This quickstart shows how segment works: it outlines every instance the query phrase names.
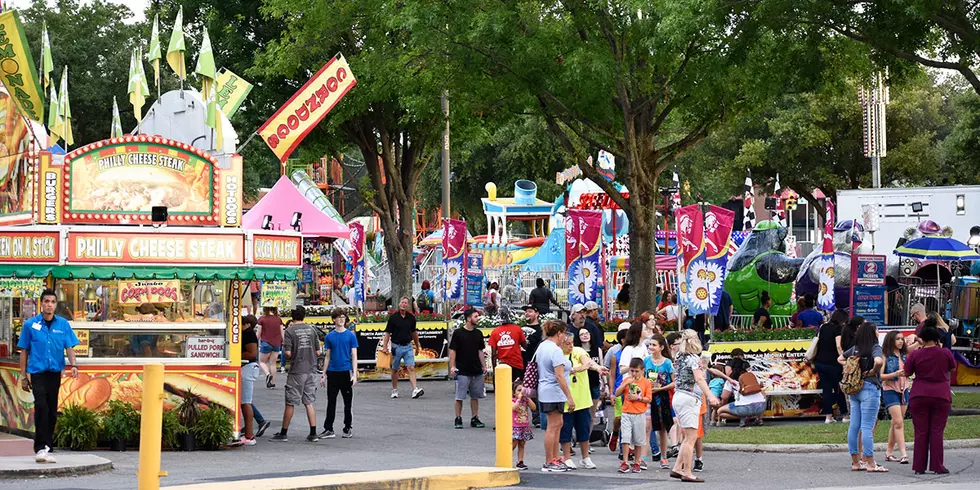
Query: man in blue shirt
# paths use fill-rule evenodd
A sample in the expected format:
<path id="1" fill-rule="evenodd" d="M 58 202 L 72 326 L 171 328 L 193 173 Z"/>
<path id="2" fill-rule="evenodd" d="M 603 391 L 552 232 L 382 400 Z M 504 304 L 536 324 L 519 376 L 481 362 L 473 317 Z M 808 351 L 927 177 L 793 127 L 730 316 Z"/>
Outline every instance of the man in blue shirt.
<path id="1" fill-rule="evenodd" d="M 797 315 L 797 323 L 796 327 L 801 328 L 809 327 L 812 328 L 818 328 L 823 322 L 823 315 L 815 309 L 816 303 L 816 298 L 812 293 L 804 296 L 804 301 L 806 309 Z"/>
<path id="2" fill-rule="evenodd" d="M 35 437 L 34 448 L 37 463 L 56 463 L 55 458 L 49 454 L 53 443 L 53 434 L 57 416 L 58 402 L 62 373 L 65 367 L 65 355 L 67 355 L 72 378 L 77 378 L 78 372 L 73 347 L 80 343 L 67 320 L 54 314 L 57 304 L 57 298 L 54 290 L 46 289 L 41 294 L 41 314 L 25 321 L 19 337 L 21 386 L 24 391 L 32 391 L 35 399 Z"/>
<path id="3" fill-rule="evenodd" d="M 344 426 L 342 438 L 352 438 L 352 390 L 357 381 L 357 353 L 358 343 L 356 334 L 346 328 L 347 320 L 346 312 L 342 308 L 337 308 L 331 313 L 335 328 L 324 337 L 325 360 L 323 373 L 321 377 L 321 386 L 327 386 L 327 410 L 324 425 L 324 430 L 318 437 L 327 439 L 334 438 L 333 424 L 335 417 L 338 393 L 343 396 L 344 406 Z"/>

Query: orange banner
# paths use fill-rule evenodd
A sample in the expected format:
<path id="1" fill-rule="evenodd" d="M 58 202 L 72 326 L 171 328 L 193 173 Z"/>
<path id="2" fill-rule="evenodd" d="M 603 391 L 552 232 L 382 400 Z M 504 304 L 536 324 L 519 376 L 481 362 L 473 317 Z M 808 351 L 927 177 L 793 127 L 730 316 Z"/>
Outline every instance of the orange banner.
<path id="1" fill-rule="evenodd" d="M 137 263 L 143 265 L 163 264 L 168 265 L 180 263 L 189 264 L 244 265 L 244 235 L 192 234 L 185 235 L 154 233 L 80 233 L 70 232 L 68 238 L 68 263 Z"/>
<path id="2" fill-rule="evenodd" d="M 291 237 L 265 236 L 255 235 L 253 238 L 253 263 L 257 265 L 266 265 L 299 266 L 301 263 L 301 255 L 302 243 L 300 237 Z"/>
<path id="3" fill-rule="evenodd" d="M 339 54 L 324 66 L 271 117 L 259 128 L 258 132 L 282 163 L 286 162 L 289 156 L 310 131 L 320 122 L 357 82 L 344 56 Z"/>
<path id="4" fill-rule="evenodd" d="M 5 263 L 57 263 L 60 258 L 60 234 L 56 232 L 48 232 L 38 233 L 5 231 L 0 234 L 0 262 Z"/>

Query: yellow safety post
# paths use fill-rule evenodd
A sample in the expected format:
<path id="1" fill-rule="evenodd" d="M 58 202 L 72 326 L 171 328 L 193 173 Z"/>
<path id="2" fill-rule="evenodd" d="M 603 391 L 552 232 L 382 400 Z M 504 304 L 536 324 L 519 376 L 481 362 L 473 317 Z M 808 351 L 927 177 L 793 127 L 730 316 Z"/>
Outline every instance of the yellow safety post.
<path id="1" fill-rule="evenodd" d="M 164 388 L 164 366 L 160 363 L 151 363 L 144 366 L 142 387 L 141 430 L 139 451 L 138 490 L 158 490 L 160 486 L 159 477 L 167 476 L 167 472 L 161 470 L 161 447 Z"/>
<path id="2" fill-rule="evenodd" d="M 494 368 L 495 410 L 496 467 L 503 468 L 513 468 L 512 434 L 513 433 L 512 402 L 513 387 L 512 382 L 512 367 L 501 363 Z"/>

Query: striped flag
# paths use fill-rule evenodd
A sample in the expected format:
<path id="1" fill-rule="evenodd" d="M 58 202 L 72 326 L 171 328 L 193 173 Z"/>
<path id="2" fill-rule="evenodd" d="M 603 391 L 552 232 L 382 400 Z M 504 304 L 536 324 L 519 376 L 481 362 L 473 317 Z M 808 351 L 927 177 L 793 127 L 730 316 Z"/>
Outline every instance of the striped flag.
<path id="1" fill-rule="evenodd" d="M 675 190 L 671 197 L 671 204 L 672 210 L 677 209 L 681 207 L 681 202 L 680 185 L 679 178 L 678 174 L 674 171 L 672 181 L 672 186 Z"/>
<path id="2" fill-rule="evenodd" d="M 781 188 L 779 180 L 779 175 L 777 172 L 774 190 L 774 196 L 776 200 L 776 207 L 773 218 L 780 226 L 785 227 L 787 226 L 786 217 L 783 200 L 781 198 Z"/>
<path id="3" fill-rule="evenodd" d="M 826 217 L 824 230 L 821 256 L 818 260 L 820 261 L 819 272 L 818 307 L 823 310 L 832 312 L 835 308 L 835 256 L 833 240 L 835 217 L 835 207 L 831 199 L 827 197 L 826 202 Z"/>
<path id="4" fill-rule="evenodd" d="M 755 202 L 753 185 L 751 177 L 751 172 L 747 168 L 747 175 L 745 180 L 743 205 L 744 209 L 743 214 L 743 231 L 750 231 L 754 228 L 756 218 L 754 210 L 754 202 Z"/>

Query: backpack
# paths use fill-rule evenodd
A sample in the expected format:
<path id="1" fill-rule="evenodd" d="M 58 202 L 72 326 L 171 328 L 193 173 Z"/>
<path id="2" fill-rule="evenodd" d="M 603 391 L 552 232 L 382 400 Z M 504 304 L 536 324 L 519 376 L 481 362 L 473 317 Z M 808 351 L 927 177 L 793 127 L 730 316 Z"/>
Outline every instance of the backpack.
<path id="1" fill-rule="evenodd" d="M 741 395 L 745 396 L 757 394 L 761 392 L 762 388 L 756 376 L 752 372 L 746 371 L 739 376 L 738 381 L 740 386 L 739 391 Z"/>
<path id="2" fill-rule="evenodd" d="M 416 298 L 417 307 L 420 309 L 424 309 L 426 310 L 431 309 L 431 302 L 429 296 L 426 291 L 421 291 Z"/>
<path id="3" fill-rule="evenodd" d="M 854 395 L 861 391 L 864 383 L 863 374 L 861 367 L 861 356 L 854 355 L 847 358 L 844 365 L 841 386 L 843 392 L 848 395 Z"/>
<path id="4" fill-rule="evenodd" d="M 539 384 L 539 378 L 538 365 L 536 361 L 537 352 L 525 366 L 525 371 L 522 384 L 525 389 L 529 391 L 529 396 L 532 398 L 536 398 Z"/>

